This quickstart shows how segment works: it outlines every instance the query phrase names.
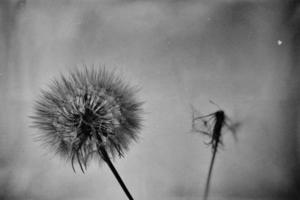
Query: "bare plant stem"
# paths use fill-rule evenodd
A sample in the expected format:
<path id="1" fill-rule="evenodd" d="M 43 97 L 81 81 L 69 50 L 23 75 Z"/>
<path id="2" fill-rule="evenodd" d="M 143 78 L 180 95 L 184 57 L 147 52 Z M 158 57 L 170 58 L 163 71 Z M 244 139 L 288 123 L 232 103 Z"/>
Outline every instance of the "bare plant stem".
<path id="1" fill-rule="evenodd" d="M 105 148 L 104 147 L 100 147 L 99 152 L 103 159 L 107 164 L 111 170 L 115 177 L 125 193 L 129 200 L 134 200 L 130 193 L 125 184 L 121 178 L 118 172 L 111 161 L 109 157 Z"/>
<path id="2" fill-rule="evenodd" d="M 206 183 L 204 196 L 204 200 L 207 200 L 208 198 L 210 188 L 210 184 L 212 173 L 213 168 L 216 154 L 218 145 L 218 143 L 216 143 L 216 147 L 213 149 L 213 153 L 209 169 L 208 177 L 207 178 Z"/>

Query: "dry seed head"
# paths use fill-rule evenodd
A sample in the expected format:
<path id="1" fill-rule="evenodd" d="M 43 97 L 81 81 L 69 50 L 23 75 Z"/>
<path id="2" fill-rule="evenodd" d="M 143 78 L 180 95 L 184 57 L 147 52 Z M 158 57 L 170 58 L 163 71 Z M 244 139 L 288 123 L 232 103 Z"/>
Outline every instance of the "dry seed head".
<path id="1" fill-rule="evenodd" d="M 43 91 L 41 96 L 35 105 L 34 126 L 42 130 L 38 138 L 63 157 L 71 160 L 72 166 L 74 170 L 74 161 L 77 161 L 82 170 L 93 157 L 103 158 L 99 149 L 104 148 L 111 157 L 119 156 L 123 156 L 131 141 L 138 138 L 138 132 L 141 126 L 141 120 L 140 116 L 142 103 L 136 100 L 135 96 L 136 90 L 123 83 L 121 79 L 110 73 L 104 69 L 89 69 L 85 68 L 84 70 L 75 70 L 69 77 L 63 76 L 52 83 L 47 91 Z"/>

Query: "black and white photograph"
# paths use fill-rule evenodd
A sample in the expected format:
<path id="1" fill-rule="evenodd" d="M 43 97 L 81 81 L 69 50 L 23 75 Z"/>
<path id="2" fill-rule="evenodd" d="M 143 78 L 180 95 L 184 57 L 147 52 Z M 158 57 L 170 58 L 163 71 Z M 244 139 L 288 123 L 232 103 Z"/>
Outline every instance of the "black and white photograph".
<path id="1" fill-rule="evenodd" d="M 300 1 L 296 0 L 0 0 L 0 200 L 296 200 L 300 199 Z"/>

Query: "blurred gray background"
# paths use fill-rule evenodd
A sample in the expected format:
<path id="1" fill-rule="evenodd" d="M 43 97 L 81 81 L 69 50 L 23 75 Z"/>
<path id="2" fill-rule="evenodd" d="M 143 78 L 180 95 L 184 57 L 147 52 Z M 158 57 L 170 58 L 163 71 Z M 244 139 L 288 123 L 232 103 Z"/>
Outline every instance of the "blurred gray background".
<path id="1" fill-rule="evenodd" d="M 202 198 L 212 150 L 203 144 L 205 137 L 191 132 L 191 104 L 204 114 L 215 111 L 217 107 L 209 103 L 210 98 L 219 104 L 233 120 L 241 122 L 242 126 L 238 133 L 238 142 L 228 133 L 224 135 L 225 147 L 217 153 L 212 180 L 210 199 L 248 199 L 271 200 L 296 199 L 299 187 L 299 74 L 299 40 L 300 8 L 297 1 L 255 0 L 185 0 L 51 0 L 0 0 L 0 192 L 0 199 L 11 200 L 69 200 L 127 199 L 106 165 L 91 164 L 86 174 L 74 174 L 70 165 L 45 149 L 33 139 L 38 131 L 30 127 L 34 101 L 51 80 L 70 69 L 87 64 L 104 65 L 108 68 L 114 69 L 133 85 L 142 86 L 138 97 L 145 102 L 144 125 L 139 142 L 132 145 L 126 157 L 114 162 L 132 194 L 138 200 L 194 200 Z"/>

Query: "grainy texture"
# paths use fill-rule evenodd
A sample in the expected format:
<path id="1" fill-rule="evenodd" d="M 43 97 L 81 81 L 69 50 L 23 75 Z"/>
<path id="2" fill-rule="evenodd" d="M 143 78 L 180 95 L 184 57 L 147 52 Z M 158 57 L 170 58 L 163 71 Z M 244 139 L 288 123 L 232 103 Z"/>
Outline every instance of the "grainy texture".
<path id="1" fill-rule="evenodd" d="M 86 174 L 74 174 L 71 168 L 32 139 L 40 131 L 29 126 L 33 120 L 27 117 L 33 114 L 33 104 L 40 92 L 52 78 L 75 68 L 77 64 L 105 64 L 107 69 L 115 68 L 131 83 L 142 87 L 138 94 L 145 103 L 143 107 L 145 111 L 142 130 L 138 144 L 130 145 L 130 150 L 123 159 L 116 159 L 114 163 L 134 196 L 138 200 L 198 200 L 202 198 L 212 150 L 203 143 L 203 137 L 189 133 L 191 125 L 190 103 L 203 114 L 215 112 L 217 108 L 209 103 L 210 99 L 218 103 L 231 119 L 241 121 L 242 127 L 238 134 L 237 144 L 230 133 L 224 132 L 224 148 L 220 148 L 214 167 L 210 198 L 224 200 L 282 200 L 291 199 L 300 186 L 295 181 L 299 171 L 299 100 L 300 94 L 299 41 L 300 9 L 297 0 L 107 0 L 25 0 L 0 0 L 0 111 L 0 199 L 11 200 L 79 200 L 124 199 L 124 194 L 116 184 L 108 168 L 103 166 L 100 171 L 97 162 L 90 163 Z"/>

